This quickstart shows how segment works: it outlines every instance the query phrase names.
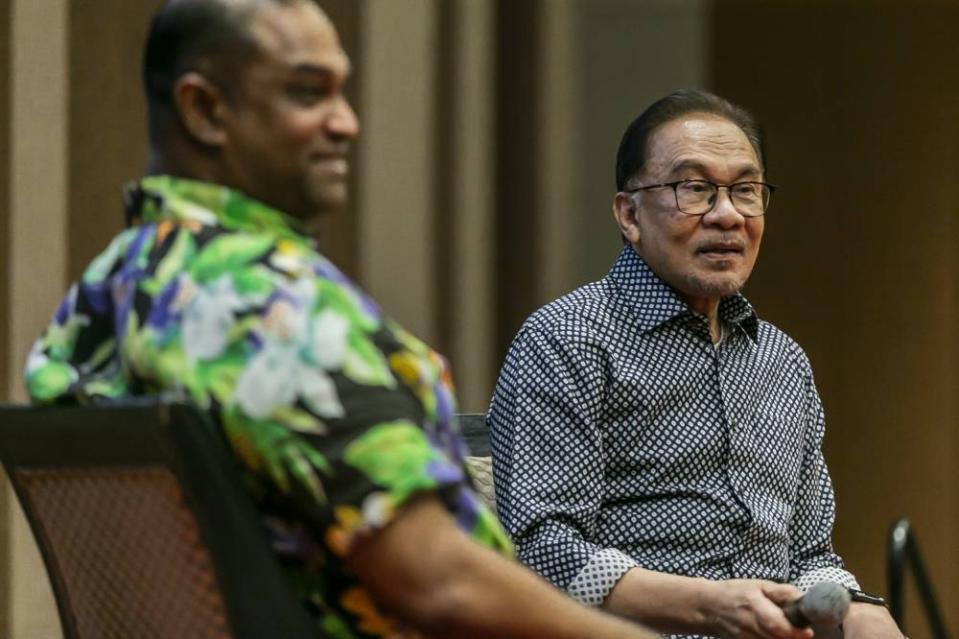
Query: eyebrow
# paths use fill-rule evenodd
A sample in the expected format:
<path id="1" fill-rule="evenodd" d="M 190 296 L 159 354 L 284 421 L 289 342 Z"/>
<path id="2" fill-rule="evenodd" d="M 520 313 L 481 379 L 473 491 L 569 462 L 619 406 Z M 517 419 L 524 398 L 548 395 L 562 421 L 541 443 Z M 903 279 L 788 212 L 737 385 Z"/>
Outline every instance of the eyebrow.
<path id="1" fill-rule="evenodd" d="M 704 174 L 708 172 L 707 168 L 701 161 L 691 158 L 682 159 L 670 169 L 670 174 L 674 174 L 682 171 L 691 170 Z M 757 166 L 750 164 L 742 167 L 736 175 L 736 180 L 749 175 L 753 175 L 758 177 L 762 175 L 762 170 Z"/>
<path id="2" fill-rule="evenodd" d="M 308 62 L 293 64 L 291 71 L 295 74 L 300 75 L 311 75 L 320 76 L 324 79 L 334 79 L 338 76 L 345 78 L 349 77 L 351 70 L 349 63 L 346 63 L 341 70 L 328 65 L 320 65 Z"/>

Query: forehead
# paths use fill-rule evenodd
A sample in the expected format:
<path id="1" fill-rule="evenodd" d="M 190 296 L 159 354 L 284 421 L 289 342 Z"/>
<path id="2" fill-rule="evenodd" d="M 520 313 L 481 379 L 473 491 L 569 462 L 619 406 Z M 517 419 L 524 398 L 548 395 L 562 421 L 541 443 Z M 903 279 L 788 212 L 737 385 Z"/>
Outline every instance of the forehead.
<path id="1" fill-rule="evenodd" d="M 262 57 L 266 62 L 279 63 L 292 68 L 300 66 L 317 67 L 340 76 L 346 76 L 349 72 L 349 60 L 342 48 L 335 28 L 327 16 L 312 2 L 303 1 L 285 5 L 271 4 L 257 11 L 250 19 L 249 28 L 250 33 L 256 41 Z"/>
<path id="2" fill-rule="evenodd" d="M 708 170 L 731 171 L 740 174 L 761 172 L 756 151 L 740 127 L 727 119 L 715 115 L 694 113 L 679 117 L 664 124 L 655 130 L 650 138 L 647 157 L 647 165 L 651 170 L 664 171 L 677 171 L 688 167 Z"/>

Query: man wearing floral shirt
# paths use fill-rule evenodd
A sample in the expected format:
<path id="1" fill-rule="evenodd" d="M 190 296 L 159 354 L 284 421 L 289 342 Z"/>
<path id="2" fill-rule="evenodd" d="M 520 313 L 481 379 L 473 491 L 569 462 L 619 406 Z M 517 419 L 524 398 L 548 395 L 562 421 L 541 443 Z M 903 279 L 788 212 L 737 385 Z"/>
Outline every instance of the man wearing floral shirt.
<path id="1" fill-rule="evenodd" d="M 31 353 L 25 376 L 30 395 L 38 403 L 157 393 L 176 393 L 208 411 L 221 427 L 249 477 L 253 495 L 292 583 L 325 636 L 346 638 L 419 636 L 492 637 L 650 637 L 639 627 L 577 605 L 510 561 L 511 547 L 494 516 L 475 495 L 463 470 L 464 445 L 452 421 L 456 409 L 444 360 L 381 313 L 377 305 L 318 253 L 307 232 L 315 217 L 346 202 L 347 148 L 359 131 L 356 117 L 340 91 L 350 68 L 332 25 L 315 4 L 306 0 L 172 0 L 154 18 L 146 49 L 144 79 L 150 111 L 150 176 L 126 188 L 127 227 L 74 284 Z"/>

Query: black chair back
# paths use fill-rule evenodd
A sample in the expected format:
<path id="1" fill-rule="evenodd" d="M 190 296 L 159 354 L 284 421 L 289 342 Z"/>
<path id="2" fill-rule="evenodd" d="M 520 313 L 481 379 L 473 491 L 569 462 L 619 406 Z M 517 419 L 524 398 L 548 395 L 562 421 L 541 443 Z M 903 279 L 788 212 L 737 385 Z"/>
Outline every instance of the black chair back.
<path id="1" fill-rule="evenodd" d="M 464 413 L 457 416 L 459 421 L 461 432 L 466 440 L 472 455 L 478 457 L 489 457 L 491 454 L 490 450 L 489 433 L 486 423 L 486 416 L 482 413 Z"/>
<path id="2" fill-rule="evenodd" d="M 133 399 L 122 404 L 100 407 L 0 407 L 0 456 L 36 538 L 50 576 L 66 639 L 87 639 L 109 637 L 138 638 L 259 639 L 270 637 L 313 639 L 322 636 L 305 609 L 293 595 L 268 544 L 255 509 L 221 433 L 202 412 L 188 405 Z"/>

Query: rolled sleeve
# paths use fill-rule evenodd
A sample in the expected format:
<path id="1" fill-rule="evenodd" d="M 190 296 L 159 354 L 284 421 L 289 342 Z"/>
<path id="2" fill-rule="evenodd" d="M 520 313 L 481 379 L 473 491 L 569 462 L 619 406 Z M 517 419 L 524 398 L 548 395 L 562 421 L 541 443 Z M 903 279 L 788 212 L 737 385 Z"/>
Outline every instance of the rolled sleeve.
<path id="1" fill-rule="evenodd" d="M 624 552 L 593 543 L 604 490 L 603 438 L 598 423 L 605 390 L 603 351 L 585 339 L 571 340 L 556 337 L 563 331 L 526 326 L 515 339 L 500 376 L 488 416 L 490 430 L 498 511 L 502 522 L 513 539 L 519 560 L 585 604 L 600 605 L 621 576 L 635 564 Z"/>
<path id="2" fill-rule="evenodd" d="M 627 555 L 615 549 L 603 549 L 592 555 L 588 562 L 572 581 L 567 589 L 568 593 L 575 599 L 587 605 L 596 606 L 601 606 L 611 591 L 627 571 L 639 565 Z"/>

